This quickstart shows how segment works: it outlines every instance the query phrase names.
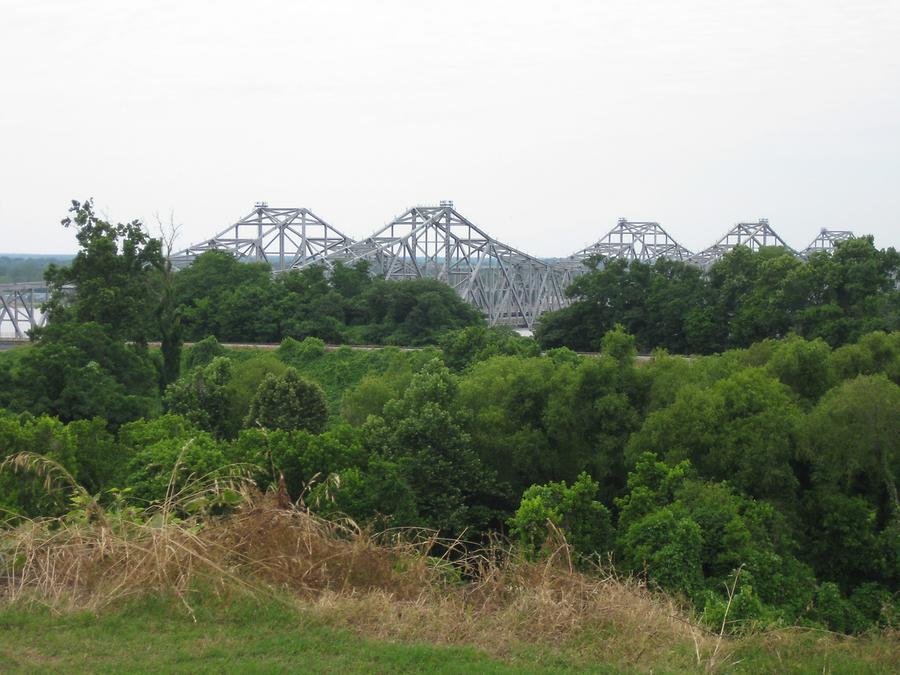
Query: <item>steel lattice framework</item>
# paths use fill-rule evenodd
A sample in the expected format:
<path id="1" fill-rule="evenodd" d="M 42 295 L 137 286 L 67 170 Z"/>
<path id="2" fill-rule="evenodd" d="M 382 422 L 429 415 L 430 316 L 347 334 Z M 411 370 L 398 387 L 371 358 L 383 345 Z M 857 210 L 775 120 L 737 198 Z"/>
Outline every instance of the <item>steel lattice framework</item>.
<path id="1" fill-rule="evenodd" d="M 818 235 L 800 254 L 804 257 L 818 251 L 833 251 L 837 243 L 852 239 L 856 236 L 850 231 L 829 230 L 823 227 Z"/>
<path id="2" fill-rule="evenodd" d="M 350 264 L 363 259 L 369 263 L 371 272 L 388 280 L 432 278 L 445 282 L 463 298 L 483 311 L 492 325 L 504 324 L 531 328 L 540 313 L 561 308 L 566 303 L 563 273 L 552 265 L 495 240 L 457 211 L 449 201 L 436 206 L 418 206 L 409 209 L 369 237 L 343 250 L 332 252 L 320 262 L 330 264 L 340 261 Z M 303 265 L 313 264 L 320 261 L 310 260 Z"/>
<path id="3" fill-rule="evenodd" d="M 26 339 L 28 330 L 45 325 L 46 316 L 39 309 L 40 305 L 48 300 L 48 288 L 43 282 L 21 283 L 0 285 L 0 335 L 11 332 L 14 339 Z"/>
<path id="4" fill-rule="evenodd" d="M 418 206 L 409 209 L 363 241 L 355 242 L 306 208 L 272 208 L 260 201 L 252 212 L 211 239 L 171 255 L 175 268 L 187 267 L 204 251 L 221 249 L 241 260 L 267 262 L 275 273 L 321 263 L 329 268 L 338 262 L 368 261 L 372 273 L 389 280 L 435 278 L 451 286 L 462 298 L 482 310 L 491 324 L 504 324 L 532 328 L 541 313 L 559 309 L 571 303 L 564 292 L 571 282 L 589 269 L 583 263 L 594 255 L 652 263 L 661 258 L 684 261 L 707 269 L 735 246 L 746 246 L 753 250 L 776 245 L 802 258 L 816 251 L 831 251 L 837 243 L 853 238 L 852 232 L 824 229 L 801 253 L 792 248 L 763 219 L 755 223 L 739 223 L 713 245 L 695 255 L 679 244 L 657 222 L 621 220 L 597 242 L 565 259 L 542 260 L 497 241 L 459 213 L 450 201 L 434 206 Z M 38 307 L 49 298 L 44 281 L 0 285 L 0 337 L 11 334 L 15 339 L 24 339 L 29 329 L 43 325 L 45 318 Z"/>
<path id="5" fill-rule="evenodd" d="M 775 246 L 784 248 L 793 254 L 798 255 L 796 251 L 786 243 L 770 226 L 767 219 L 761 219 L 755 223 L 742 222 L 736 225 L 713 245 L 691 257 L 690 261 L 704 268 L 709 267 L 726 253 L 738 246 L 744 246 L 756 251 L 763 247 L 770 247 Z"/>
<path id="6" fill-rule="evenodd" d="M 221 250 L 231 252 L 237 259 L 269 263 L 274 271 L 282 271 L 304 265 L 311 261 L 320 259 L 331 253 L 342 251 L 353 243 L 351 239 L 305 208 L 272 208 L 260 201 L 252 212 L 208 241 L 189 247 L 170 256 L 173 266 L 180 269 L 192 263 L 197 256 L 208 250 Z"/>
<path id="7" fill-rule="evenodd" d="M 599 256 L 629 260 L 636 260 L 650 264 L 663 257 L 681 261 L 686 260 L 693 254 L 673 239 L 657 222 L 635 221 L 620 218 L 616 226 L 594 244 L 574 254 L 571 258 L 581 260 L 594 256 Z"/>

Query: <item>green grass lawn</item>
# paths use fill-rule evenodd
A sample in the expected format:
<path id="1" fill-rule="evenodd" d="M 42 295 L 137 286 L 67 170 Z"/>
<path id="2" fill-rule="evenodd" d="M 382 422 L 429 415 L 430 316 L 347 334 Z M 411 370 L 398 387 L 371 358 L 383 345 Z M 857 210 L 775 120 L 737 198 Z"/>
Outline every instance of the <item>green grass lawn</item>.
<path id="1" fill-rule="evenodd" d="M 468 673 L 558 672 L 512 659 L 506 663 L 473 649 L 388 643 L 363 639 L 348 631 L 329 627 L 296 611 L 278 605 L 262 607 L 252 603 L 238 603 L 225 607 L 195 607 L 195 618 L 170 601 L 146 600 L 117 611 L 60 615 L 36 609 L 0 609 L 0 672 L 123 672 L 154 673 L 178 671 L 195 673 L 231 671 L 250 672 L 284 672 L 385 673 L 408 672 Z"/>
<path id="2" fill-rule="evenodd" d="M 248 601 L 219 602 L 206 596 L 189 614 L 184 605 L 170 599 L 150 598 L 95 615 L 91 613 L 56 614 L 44 609 L 0 606 L 0 672 L 92 672 L 107 673 L 212 672 L 395 673 L 399 672 L 478 673 L 628 672 L 620 666 L 585 661 L 585 652 L 574 643 L 551 649 L 537 645 L 514 645 L 502 660 L 472 648 L 386 642 L 363 638 L 345 629 L 336 628 L 306 612 L 277 603 L 264 604 Z M 900 673 L 900 644 L 887 637 L 841 640 L 827 635 L 786 633 L 752 637 L 725 645 L 715 673 Z M 653 673 L 705 671 L 674 650 L 667 662 L 654 664 Z"/>

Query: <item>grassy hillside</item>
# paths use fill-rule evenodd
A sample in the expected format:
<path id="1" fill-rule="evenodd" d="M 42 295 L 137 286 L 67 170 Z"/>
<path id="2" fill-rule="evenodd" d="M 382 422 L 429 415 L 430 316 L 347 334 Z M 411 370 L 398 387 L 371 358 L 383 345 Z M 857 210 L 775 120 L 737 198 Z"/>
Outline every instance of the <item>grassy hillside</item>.
<path id="1" fill-rule="evenodd" d="M 512 549 L 496 546 L 460 558 L 449 541 L 442 544 L 449 554 L 434 558 L 436 541 L 430 533 L 414 530 L 371 535 L 348 523 L 329 522 L 287 503 L 278 494 L 266 496 L 245 492 L 243 505 L 230 516 L 178 518 L 174 515 L 203 497 L 219 504 L 232 493 L 219 485 L 148 513 L 102 511 L 82 494 L 82 509 L 61 520 L 33 521 L 5 531 L 0 548 L 0 669 L 13 671 L 182 672 L 242 671 L 247 672 L 566 672 L 819 672 L 889 673 L 897 669 L 897 634 L 879 633 L 853 638 L 799 628 L 725 637 L 702 627 L 676 599 L 648 590 L 644 584 L 598 570 L 586 574 L 572 570 L 567 546 L 561 541 L 554 554 L 535 563 L 521 560 Z"/>
<path id="2" fill-rule="evenodd" d="M 197 673 L 230 671 L 261 672 L 386 672 L 421 671 L 451 673 L 476 672 L 490 673 L 547 672 L 543 668 L 520 662 L 506 662 L 473 649 L 400 644 L 363 639 L 349 630 L 334 628 L 304 612 L 273 604 L 265 606 L 243 602 L 193 607 L 196 621 L 177 604 L 157 598 L 131 604 L 121 610 L 99 614 L 81 613 L 59 616 L 46 611 L 13 609 L 0 610 L 0 670 L 7 672 L 68 672 L 72 671 L 153 673 L 179 671 Z"/>

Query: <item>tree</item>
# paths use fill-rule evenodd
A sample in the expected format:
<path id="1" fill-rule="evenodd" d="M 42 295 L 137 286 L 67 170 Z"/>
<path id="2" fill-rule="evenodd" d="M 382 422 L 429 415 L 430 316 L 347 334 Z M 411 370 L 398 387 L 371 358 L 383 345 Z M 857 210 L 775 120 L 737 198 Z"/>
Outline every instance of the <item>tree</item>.
<path id="1" fill-rule="evenodd" d="M 195 368 L 184 378 L 169 385 L 166 390 L 164 402 L 170 413 L 180 415 L 197 427 L 211 433 L 218 438 L 227 437 L 230 414 L 227 388 L 232 376 L 232 361 L 224 357 L 217 357 L 208 365 Z"/>
<path id="2" fill-rule="evenodd" d="M 268 375 L 279 376 L 283 375 L 288 368 L 286 364 L 270 352 L 261 352 L 250 358 L 235 361 L 232 366 L 232 374 L 225 387 L 225 394 L 227 401 L 227 417 L 224 427 L 227 438 L 235 438 L 241 430 L 244 421 L 249 414 L 252 402 L 262 383 Z"/>
<path id="3" fill-rule="evenodd" d="M 515 515 L 509 520 L 511 536 L 519 542 L 527 552 L 534 554 L 539 551 L 544 543 L 551 538 L 551 525 L 562 531 L 568 543 L 577 554 L 587 557 L 597 554 L 602 554 L 612 549 L 613 532 L 609 510 L 598 500 L 599 484 L 592 480 L 587 473 L 581 473 L 572 485 L 568 486 L 565 481 L 532 486 L 525 491 Z"/>
<path id="4" fill-rule="evenodd" d="M 73 476 L 78 473 L 78 459 L 75 444 L 60 421 L 45 415 L 36 418 L 30 415 L 15 416 L 9 415 L 0 415 L 0 463 L 21 452 L 34 453 L 45 457 L 57 463 Z M 4 512 L 4 520 L 9 513 L 33 517 L 59 514 L 63 512 L 65 501 L 61 492 L 51 492 L 45 489 L 42 478 L 31 473 L 14 471 L 7 467 L 0 474 L 0 511 Z"/>
<path id="5" fill-rule="evenodd" d="M 388 401 L 398 397 L 401 393 L 394 382 L 386 381 L 383 376 L 369 375 L 363 378 L 355 387 L 345 393 L 342 399 L 341 410 L 342 417 L 353 426 L 360 426 L 367 420 L 370 415 L 381 415 L 385 405 Z"/>
<path id="6" fill-rule="evenodd" d="M 491 327 L 477 325 L 445 333 L 438 342 L 444 355 L 445 364 L 452 370 L 461 371 L 475 361 L 481 361 L 497 355 L 536 356 L 540 355 L 540 348 L 536 341 L 530 338 L 519 336 L 512 328 L 505 326 Z"/>
<path id="7" fill-rule="evenodd" d="M 61 222 L 66 227 L 75 227 L 80 249 L 69 267 L 50 266 L 45 274 L 51 296 L 45 307 L 50 324 L 66 321 L 95 322 L 105 327 L 113 337 L 143 343 L 157 332 L 153 312 L 159 303 L 160 274 L 164 264 L 160 240 L 151 238 L 138 220 L 123 224 L 113 225 L 95 215 L 92 199 L 84 202 L 72 201 L 71 215 Z"/>
<path id="8" fill-rule="evenodd" d="M 797 408 L 781 383 L 773 379 L 760 368 L 744 368 L 708 387 L 691 384 L 679 390 L 672 405 L 649 414 L 638 432 L 630 438 L 625 458 L 634 463 L 643 452 L 655 452 L 672 464 L 688 458 L 703 477 L 715 480 L 726 480 L 746 494 L 762 499 L 769 499 L 789 510 L 794 510 L 798 483 L 791 463 L 796 457 L 796 441 L 801 417 Z"/>
<path id="9" fill-rule="evenodd" d="M 184 496 L 183 490 L 189 489 L 190 484 L 230 474 L 228 462 L 220 444 L 209 434 L 200 430 L 178 415 L 166 415 L 152 420 L 139 420 L 123 426 L 119 434 L 119 441 L 126 459 L 126 485 L 131 488 L 133 497 L 143 503 L 157 503 L 166 499 L 169 494 Z"/>
<path id="10" fill-rule="evenodd" d="M 212 335 L 222 341 L 253 341 L 261 336 L 265 339 L 274 339 L 271 333 L 277 331 L 272 322 L 277 320 L 277 314 L 273 305 L 276 296 L 269 266 L 261 263 L 241 263 L 229 252 L 212 250 L 197 256 L 191 265 L 174 276 L 173 292 L 175 303 L 181 310 L 181 320 L 186 340 L 197 341 Z"/>
<path id="11" fill-rule="evenodd" d="M 360 523 L 368 522 L 383 528 L 419 526 L 422 522 L 417 510 L 415 492 L 409 484 L 399 464 L 376 455 L 368 460 L 364 467 L 350 467 L 332 476 L 332 483 L 322 482 L 313 488 L 307 501 L 315 510 L 327 516 L 347 516 Z"/>
<path id="12" fill-rule="evenodd" d="M 174 250 L 174 242 L 179 229 L 171 221 L 167 233 L 160 222 L 160 230 L 163 249 L 163 259 L 161 267 L 161 285 L 159 305 L 156 312 L 163 362 L 161 381 L 162 388 L 178 379 L 180 372 L 183 337 L 183 328 L 181 322 L 181 312 L 175 301 L 174 272 L 170 258 Z"/>
<path id="13" fill-rule="evenodd" d="M 631 365 L 637 353 L 634 336 L 627 333 L 621 324 L 615 324 L 612 330 L 606 332 L 601 340 L 601 351 L 623 365 Z"/>
<path id="14" fill-rule="evenodd" d="M 327 404 L 324 393 L 319 385 L 304 379 L 291 367 L 278 376 L 270 373 L 265 376 L 251 402 L 245 425 L 249 427 L 257 426 L 268 429 L 282 429 L 286 430 L 303 429 L 316 434 L 324 431 L 328 416 Z"/>
<path id="15" fill-rule="evenodd" d="M 894 517 L 900 517 L 900 505 L 898 501 L 897 478 L 900 473 L 900 388 L 883 375 L 869 375 L 847 381 L 827 393 L 810 414 L 805 425 L 805 439 L 818 482 L 836 486 L 846 494 L 860 494 Z"/>
<path id="16" fill-rule="evenodd" d="M 751 604 L 744 610 L 759 617 L 767 613 L 759 602 L 775 609 L 788 621 L 794 621 L 806 611 L 814 591 L 814 579 L 810 570 L 794 556 L 795 545 L 785 519 L 769 504 L 738 495 L 725 483 L 714 483 L 698 479 L 688 461 L 671 466 L 657 460 L 653 454 L 645 453 L 639 458 L 633 471 L 628 474 L 628 494 L 615 501 L 620 510 L 616 554 L 628 569 L 645 572 L 664 587 L 691 595 L 700 606 L 718 607 L 724 584 L 733 579 L 737 569 L 742 568 L 744 602 Z"/>
<path id="17" fill-rule="evenodd" d="M 41 340 L 26 351 L 11 372 L 10 406 L 16 410 L 57 415 L 64 421 L 102 417 L 114 426 L 136 418 L 153 414 L 160 407 L 156 368 L 146 349 L 125 343 L 111 334 L 108 328 L 93 322 L 81 323 L 56 323 L 45 327 Z"/>
<path id="18" fill-rule="evenodd" d="M 367 459 L 360 432 L 346 425 L 339 425 L 321 434 L 314 434 L 304 430 L 270 430 L 258 428 L 244 429 L 225 451 L 231 461 L 259 466 L 258 481 L 262 488 L 278 483 L 283 476 L 288 491 L 294 499 L 300 498 L 308 487 L 327 482 L 331 475 L 342 475 L 347 469 L 365 467 Z"/>
<path id="19" fill-rule="evenodd" d="M 497 507 L 505 497 L 493 471 L 487 468 L 472 449 L 470 437 L 464 430 L 456 404 L 457 384 L 446 368 L 436 359 L 427 364 L 413 379 L 401 398 L 389 402 L 384 406 L 383 417 L 370 417 L 363 427 L 365 444 L 371 455 L 396 465 L 400 474 L 415 495 L 416 509 L 423 525 L 441 530 L 446 535 L 459 535 L 468 529 L 479 533 L 498 516 Z"/>
<path id="20" fill-rule="evenodd" d="M 789 251 L 775 247 L 767 247 L 755 252 L 744 246 L 738 246 L 715 263 L 709 271 L 709 282 L 717 318 L 727 325 L 726 347 L 745 347 L 756 341 L 769 337 L 783 337 L 790 330 L 792 319 L 791 307 L 784 290 L 790 276 L 802 264 Z"/>
<path id="21" fill-rule="evenodd" d="M 211 335 L 197 342 L 186 351 L 185 356 L 185 366 L 188 371 L 192 370 L 199 366 L 203 366 L 207 365 L 217 357 L 221 357 L 226 355 L 225 349 L 214 336 Z"/>
<path id="22" fill-rule="evenodd" d="M 360 298 L 367 309 L 365 337 L 378 343 L 413 345 L 435 344 L 440 335 L 449 330 L 459 329 L 467 326 L 483 324 L 484 318 L 476 308 L 466 302 L 448 285 L 435 279 L 423 278 L 400 282 L 375 280 Z"/>
<path id="23" fill-rule="evenodd" d="M 831 350 L 827 343 L 820 339 L 809 342 L 797 336 L 792 336 L 778 345 L 770 357 L 767 368 L 772 373 L 783 383 L 788 386 L 808 402 L 816 402 L 834 383 L 834 375 L 831 366 Z"/>
<path id="24" fill-rule="evenodd" d="M 638 347 L 647 350 L 661 347 L 677 352 L 710 353 L 728 348 L 745 347 L 760 340 L 783 338 L 792 331 L 808 339 L 823 338 L 832 348 L 854 340 L 867 331 L 900 329 L 900 290 L 896 289 L 900 268 L 900 256 L 894 249 L 876 250 L 870 236 L 840 243 L 834 253 L 817 252 L 804 262 L 782 248 L 769 247 L 754 251 L 740 245 L 724 255 L 705 272 L 689 264 L 660 258 L 653 265 L 618 259 L 595 259 L 588 262 L 589 272 L 578 277 L 565 292 L 573 301 L 567 308 L 543 314 L 534 334 L 544 349 L 565 346 L 580 350 L 596 350 L 599 337 L 618 324 L 635 337 Z"/>

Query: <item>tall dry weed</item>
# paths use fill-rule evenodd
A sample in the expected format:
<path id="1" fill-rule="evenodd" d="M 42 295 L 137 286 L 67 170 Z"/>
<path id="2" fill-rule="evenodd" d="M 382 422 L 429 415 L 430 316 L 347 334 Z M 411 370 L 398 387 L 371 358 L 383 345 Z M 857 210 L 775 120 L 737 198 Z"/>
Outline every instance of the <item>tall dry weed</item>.
<path id="1" fill-rule="evenodd" d="M 459 541 L 441 541 L 433 531 L 411 529 L 372 533 L 347 520 L 326 520 L 277 494 L 261 494 L 237 473 L 230 478 L 202 476 L 177 492 L 172 485 L 164 502 L 146 509 L 106 512 L 93 500 L 75 516 L 20 521 L 5 528 L 0 538 L 0 594 L 9 602 L 38 602 L 59 609 L 99 610 L 121 601 L 148 594 L 175 594 L 190 613 L 194 591 L 249 594 L 263 600 L 296 603 L 336 624 L 382 638 L 472 645 L 502 656 L 516 645 L 539 645 L 551 650 L 575 644 L 585 659 L 638 667 L 662 661 L 675 647 L 682 654 L 695 654 L 696 664 L 723 660 L 722 639 L 698 626 L 672 598 L 653 591 L 637 579 L 622 578 L 600 567 L 588 574 L 573 570 L 569 546 L 558 532 L 553 554 L 539 561 L 527 561 L 500 540 L 476 549 Z M 219 503 L 224 494 L 241 496 L 229 514 L 184 516 L 190 505 Z M 17 466 L 52 473 L 52 467 L 20 457 Z M 72 487 L 81 505 L 89 498 Z"/>

